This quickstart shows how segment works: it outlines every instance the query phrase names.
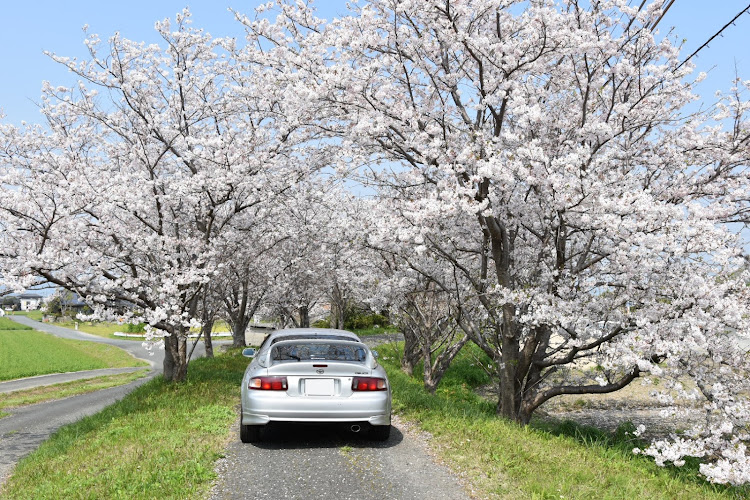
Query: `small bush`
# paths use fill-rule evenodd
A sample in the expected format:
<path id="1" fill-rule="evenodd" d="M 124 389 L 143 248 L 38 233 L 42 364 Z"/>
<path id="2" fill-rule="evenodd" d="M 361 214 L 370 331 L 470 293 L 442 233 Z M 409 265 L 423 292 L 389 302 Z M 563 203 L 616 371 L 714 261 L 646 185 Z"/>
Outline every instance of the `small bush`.
<path id="1" fill-rule="evenodd" d="M 129 323 L 125 325 L 125 332 L 128 333 L 143 333 L 145 330 L 145 323 L 141 323 L 133 324 Z"/>
<path id="2" fill-rule="evenodd" d="M 330 328 L 330 320 L 331 319 L 327 318 L 325 319 L 321 319 L 316 321 L 312 323 L 312 326 L 316 328 Z"/>
<path id="3" fill-rule="evenodd" d="M 376 325 L 382 327 L 391 326 L 388 318 L 381 314 L 356 314 L 349 317 L 345 323 L 345 329 L 354 329 L 359 330 L 371 328 Z"/>

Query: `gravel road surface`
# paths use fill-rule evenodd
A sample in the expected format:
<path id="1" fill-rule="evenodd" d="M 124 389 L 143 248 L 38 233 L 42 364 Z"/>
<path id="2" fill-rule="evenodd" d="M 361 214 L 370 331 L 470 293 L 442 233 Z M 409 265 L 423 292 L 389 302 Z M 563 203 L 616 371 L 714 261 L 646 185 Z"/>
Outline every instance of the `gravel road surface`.
<path id="1" fill-rule="evenodd" d="M 338 426 L 292 425 L 278 424 L 263 430 L 261 443 L 241 444 L 238 429 L 226 451 L 226 456 L 217 463 L 218 480 L 210 496 L 211 500 L 333 498 L 337 500 L 422 500 L 454 500 L 471 498 L 459 479 L 447 468 L 434 462 L 429 455 L 423 436 L 394 418 L 394 425 L 389 440 L 385 442 L 373 442 L 366 439 L 363 433 L 353 434 Z"/>

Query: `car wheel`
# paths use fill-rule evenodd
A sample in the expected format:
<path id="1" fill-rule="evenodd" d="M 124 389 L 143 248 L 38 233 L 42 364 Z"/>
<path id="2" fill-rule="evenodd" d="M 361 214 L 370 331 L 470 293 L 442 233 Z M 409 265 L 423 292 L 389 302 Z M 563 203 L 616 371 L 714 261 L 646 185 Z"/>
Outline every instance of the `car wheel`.
<path id="1" fill-rule="evenodd" d="M 380 441 L 385 441 L 389 438 L 391 429 L 391 425 L 386 425 L 380 426 L 371 426 L 369 433 L 369 438 L 373 440 Z"/>
<path id="2" fill-rule="evenodd" d="M 240 423 L 240 438 L 243 443 L 251 443 L 259 441 L 260 437 L 260 426 L 254 425 L 244 425 Z"/>

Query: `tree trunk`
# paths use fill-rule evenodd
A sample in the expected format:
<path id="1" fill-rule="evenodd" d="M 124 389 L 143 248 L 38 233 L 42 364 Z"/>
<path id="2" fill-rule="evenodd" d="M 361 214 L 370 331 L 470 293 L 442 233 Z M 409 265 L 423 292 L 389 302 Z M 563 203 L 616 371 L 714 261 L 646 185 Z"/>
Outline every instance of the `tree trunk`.
<path id="1" fill-rule="evenodd" d="M 233 340 L 232 347 L 246 347 L 245 333 L 249 323 L 249 318 L 245 317 L 242 321 L 237 321 L 233 322 L 232 329 L 232 334 Z"/>
<path id="2" fill-rule="evenodd" d="M 214 320 L 209 320 L 203 323 L 202 332 L 204 340 L 206 353 L 206 357 L 213 358 L 214 356 L 212 341 L 212 337 L 211 337 Z"/>
<path id="3" fill-rule="evenodd" d="M 299 322 L 299 328 L 309 328 L 310 326 L 309 315 L 309 311 L 308 306 L 302 306 L 298 308 Z"/>
<path id="4" fill-rule="evenodd" d="M 420 348 L 419 338 L 408 325 L 402 328 L 402 330 L 404 337 L 404 355 L 401 361 L 401 370 L 412 376 L 414 368 L 422 358 L 423 354 Z"/>
<path id="5" fill-rule="evenodd" d="M 186 338 L 181 329 L 176 329 L 173 333 L 165 338 L 165 356 L 163 366 L 164 377 L 166 381 L 175 382 L 182 382 L 186 380 L 187 372 L 187 349 Z"/>
<path id="6" fill-rule="evenodd" d="M 431 394 L 435 394 L 435 393 L 439 380 L 434 376 L 431 353 L 431 346 L 426 343 L 422 345 L 423 377 L 423 382 L 424 386 Z"/>
<path id="7" fill-rule="evenodd" d="M 519 359 L 519 344 L 514 326 L 513 317 L 513 305 L 505 305 L 503 308 L 503 324 L 501 329 L 502 349 L 501 363 L 498 365 L 500 370 L 500 394 L 498 412 L 502 417 L 514 421 L 518 421 L 518 406 L 520 401 L 519 386 L 517 382 Z"/>
<path id="8" fill-rule="evenodd" d="M 346 308 L 346 301 L 338 284 L 334 284 L 331 293 L 331 303 L 330 326 L 331 328 L 342 329 L 344 328 Z"/>

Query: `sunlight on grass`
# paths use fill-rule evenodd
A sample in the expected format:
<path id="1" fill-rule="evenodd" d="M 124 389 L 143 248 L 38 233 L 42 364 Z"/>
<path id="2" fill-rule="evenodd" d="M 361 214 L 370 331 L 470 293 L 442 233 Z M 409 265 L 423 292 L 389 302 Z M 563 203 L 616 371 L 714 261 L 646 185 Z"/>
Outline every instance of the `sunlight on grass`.
<path id="1" fill-rule="evenodd" d="M 677 470 L 657 467 L 649 458 L 633 455 L 629 448 L 618 445 L 615 439 L 579 431 L 578 439 L 549 424 L 546 428 L 522 427 L 496 417 L 494 403 L 483 399 L 472 390 L 490 380 L 476 363 L 482 353 L 465 351 L 447 373 L 436 395 L 426 393 L 419 377 L 409 377 L 401 371 L 399 365 L 400 353 L 391 346 L 380 346 L 381 360 L 388 371 L 394 394 L 394 410 L 404 418 L 419 422 L 421 427 L 433 435 L 432 445 L 444 460 L 471 480 L 474 489 L 489 498 L 555 498 L 578 499 L 601 498 L 675 499 L 744 498 L 748 491 L 742 489 L 711 485 L 697 477 L 696 470 Z"/>
<path id="2" fill-rule="evenodd" d="M 44 333 L 28 329 L 20 330 L 0 330 L 0 381 L 52 373 L 72 372 L 84 370 L 138 366 L 149 366 L 146 362 L 138 360 L 126 352 L 114 346 L 90 342 L 63 339 Z"/>
<path id="3" fill-rule="evenodd" d="M 435 395 L 428 394 L 417 377 L 408 377 L 398 369 L 399 353 L 391 346 L 380 346 L 381 360 L 388 370 L 394 393 L 394 409 L 403 419 L 417 422 L 434 437 L 429 442 L 442 461 L 469 480 L 478 497 L 506 499 L 526 498 L 703 499 L 747 497 L 748 490 L 710 485 L 696 477 L 695 470 L 660 468 L 647 458 L 631 455 L 618 437 L 566 423 L 522 427 L 495 417 L 494 403 L 483 399 L 473 390 L 489 380 L 476 361 L 482 355 L 467 350 L 452 367 Z M 143 385 L 121 401 L 98 414 L 62 429 L 38 450 L 20 462 L 0 496 L 11 498 L 204 498 L 215 476 L 214 463 L 222 454 L 236 417 L 238 388 L 247 360 L 236 352 L 213 359 L 201 359 L 191 362 L 187 384 L 167 384 L 160 378 Z"/>
<path id="4" fill-rule="evenodd" d="M 52 323 L 53 325 L 75 330 L 77 324 L 77 330 L 94 335 L 106 338 L 115 338 L 127 340 L 132 340 L 142 342 L 143 337 L 119 337 L 114 335 L 115 332 L 127 332 L 127 325 L 123 324 L 108 322 L 69 321 Z M 219 321 L 214 324 L 212 331 L 214 333 L 227 333 L 231 330 L 225 321 Z M 132 335 L 138 335 L 137 332 Z"/>
<path id="5" fill-rule="evenodd" d="M 9 314 L 16 315 L 25 316 L 33 320 L 37 321 L 41 321 L 44 313 L 40 310 L 34 310 L 30 311 L 15 311 Z"/>

